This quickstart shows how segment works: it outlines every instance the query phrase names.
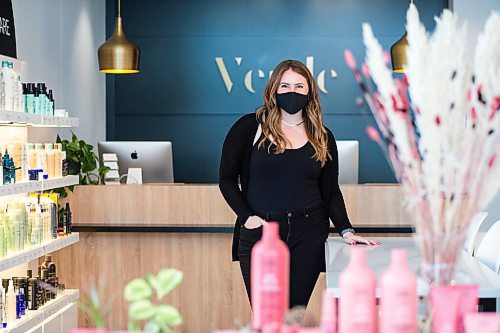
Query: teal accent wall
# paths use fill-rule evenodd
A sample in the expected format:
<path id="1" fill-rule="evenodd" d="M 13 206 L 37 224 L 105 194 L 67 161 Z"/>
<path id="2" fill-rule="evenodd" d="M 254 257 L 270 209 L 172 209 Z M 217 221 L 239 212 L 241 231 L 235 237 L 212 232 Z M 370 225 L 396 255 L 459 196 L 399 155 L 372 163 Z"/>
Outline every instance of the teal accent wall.
<path id="1" fill-rule="evenodd" d="M 360 61 L 363 57 L 361 23 L 370 22 L 383 47 L 388 49 L 404 32 L 406 10 L 410 1 L 392 0 L 367 1 L 363 0 L 259 0 L 245 1 L 231 0 L 179 1 L 145 0 L 122 0 L 122 13 L 126 35 L 141 48 L 141 74 L 107 76 L 107 140 L 168 140 L 173 142 L 175 182 L 216 183 L 222 143 L 229 128 L 242 115 L 253 111 L 262 104 L 262 93 L 271 71 L 283 59 L 309 60 L 313 67 L 313 75 L 317 78 L 324 74 L 322 87 L 326 92 L 320 92 L 325 122 L 339 140 L 354 139 L 360 141 L 360 158 L 359 179 L 361 183 L 395 182 L 393 174 L 378 145 L 372 142 L 365 133 L 366 125 L 375 125 L 369 110 L 357 107 L 355 102 L 360 92 L 343 58 L 345 48 L 351 49 Z M 422 20 L 429 30 L 434 28 L 434 18 L 447 6 L 448 0 L 416 1 Z M 107 0 L 107 28 L 109 37 L 113 29 L 115 8 L 115 0 Z M 232 82 L 230 93 L 215 59 L 221 58 Z"/>

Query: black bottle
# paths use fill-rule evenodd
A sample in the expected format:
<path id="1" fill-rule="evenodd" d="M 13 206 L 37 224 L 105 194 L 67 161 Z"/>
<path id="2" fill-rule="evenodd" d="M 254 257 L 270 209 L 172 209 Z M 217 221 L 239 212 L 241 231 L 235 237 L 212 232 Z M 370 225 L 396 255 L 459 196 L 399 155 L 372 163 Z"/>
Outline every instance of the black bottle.
<path id="1" fill-rule="evenodd" d="M 45 260 L 42 264 L 41 266 L 42 268 L 42 272 L 45 268 L 47 271 L 47 278 L 46 282 L 51 286 L 50 294 L 50 298 L 53 299 L 56 297 L 57 293 L 57 288 L 56 267 L 55 263 L 51 260 L 51 255 L 46 255 Z"/>
<path id="2" fill-rule="evenodd" d="M 6 295 L 6 292 L 7 294 L 10 279 L 7 279 L 3 278 L 2 281 L 2 286 L 4 289 L 4 295 Z"/>
<path id="3" fill-rule="evenodd" d="M 53 298 L 52 287 L 50 283 L 48 273 L 48 269 L 44 268 L 41 269 L 42 273 L 42 280 L 44 284 L 43 292 L 44 294 L 44 301 L 47 302 Z"/>
<path id="4" fill-rule="evenodd" d="M 67 234 L 71 234 L 72 223 L 72 219 L 70 207 L 68 202 L 67 202 L 65 207 L 64 224 L 64 233 Z"/>
<path id="5" fill-rule="evenodd" d="M 40 265 L 38 268 L 38 273 L 39 277 L 37 279 L 37 283 L 36 296 L 38 304 L 38 306 L 41 306 L 45 304 L 47 300 L 46 301 L 45 294 L 45 284 L 42 277 L 42 270 Z"/>
<path id="6" fill-rule="evenodd" d="M 57 205 L 54 203 L 50 203 L 51 223 L 52 239 L 57 239 L 58 233 L 58 213 Z"/>
<path id="7" fill-rule="evenodd" d="M 25 294 L 26 302 L 26 308 L 30 310 L 37 310 L 38 308 L 36 300 L 37 279 L 32 277 L 32 270 L 27 270 L 27 279 L 26 296 Z"/>

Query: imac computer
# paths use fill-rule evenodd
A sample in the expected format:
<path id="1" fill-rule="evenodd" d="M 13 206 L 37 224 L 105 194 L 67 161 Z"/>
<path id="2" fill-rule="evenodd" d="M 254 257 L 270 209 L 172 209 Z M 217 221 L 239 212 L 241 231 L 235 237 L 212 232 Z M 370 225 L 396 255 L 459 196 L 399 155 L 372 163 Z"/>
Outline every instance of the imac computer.
<path id="1" fill-rule="evenodd" d="M 107 141 L 105 142 L 98 142 L 98 152 L 101 165 L 103 165 L 103 154 L 116 154 L 118 162 L 118 171 L 120 176 L 128 173 L 129 168 L 142 168 L 142 179 L 143 183 L 174 183 L 172 149 L 172 143 L 167 141 L 158 142 L 148 141 L 139 142 L 129 141 Z"/>
<path id="2" fill-rule="evenodd" d="M 359 153 L 359 142 L 355 140 L 337 141 L 337 145 L 339 165 L 339 184 L 358 184 Z"/>

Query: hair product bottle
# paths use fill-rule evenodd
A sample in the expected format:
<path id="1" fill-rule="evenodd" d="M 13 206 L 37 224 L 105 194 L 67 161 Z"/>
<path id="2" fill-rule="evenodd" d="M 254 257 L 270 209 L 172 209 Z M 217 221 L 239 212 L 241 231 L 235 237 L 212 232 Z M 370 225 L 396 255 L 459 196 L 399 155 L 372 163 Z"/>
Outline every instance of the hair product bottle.
<path id="1" fill-rule="evenodd" d="M 332 293 L 325 289 L 323 293 L 321 313 L 320 330 L 321 333 L 337 333 L 337 311 L 336 300 L 332 294 Z"/>
<path id="2" fill-rule="evenodd" d="M 54 150 L 54 145 L 51 143 L 45 143 L 44 146 L 46 155 L 47 167 L 46 173 L 48 174 L 49 179 L 51 179 L 55 178 L 55 166 L 54 155 L 55 157 Z"/>
<path id="3" fill-rule="evenodd" d="M 3 208 L 1 206 L 0 208 L 0 257 L 5 257 L 7 254 L 6 239 L 6 235 L 5 230 L 4 221 L 6 213 L 5 213 Z"/>
<path id="4" fill-rule="evenodd" d="M 251 295 L 253 314 L 252 325 L 254 329 L 260 329 L 269 324 L 281 324 L 289 305 L 289 251 L 284 242 L 279 239 L 279 225 L 273 221 L 263 226 L 263 235 L 261 240 L 255 244 L 252 250 L 251 267 Z"/>
<path id="5" fill-rule="evenodd" d="M 45 260 L 41 265 L 42 271 L 42 273 L 45 269 L 47 272 L 47 277 L 45 282 L 49 283 L 54 289 L 49 291 L 48 296 L 52 299 L 56 297 L 55 287 L 56 289 L 56 287 L 54 283 L 56 278 L 56 267 L 55 263 L 51 260 L 51 255 L 46 255 Z"/>
<path id="6" fill-rule="evenodd" d="M 62 177 L 62 144 L 58 143 L 55 143 L 54 146 L 54 163 L 55 177 L 58 178 Z"/>
<path id="7" fill-rule="evenodd" d="M 405 249 L 393 249 L 391 253 L 391 264 L 387 271 L 382 275 L 380 284 L 381 292 L 380 305 L 381 309 L 380 332 L 393 333 L 405 332 L 408 333 L 417 333 L 417 313 L 416 276 L 409 268 L 407 262 L 407 253 Z"/>
<path id="8" fill-rule="evenodd" d="M 9 324 L 15 321 L 16 317 L 16 295 L 14 291 L 13 281 L 9 280 L 8 292 L 6 294 L 6 301 L 5 303 L 7 315 L 7 323 Z"/>
<path id="9" fill-rule="evenodd" d="M 69 204 L 67 201 L 65 208 L 64 219 L 64 233 L 67 235 L 72 233 L 71 228 L 72 230 L 72 215 Z"/>
<path id="10" fill-rule="evenodd" d="M 364 248 L 356 246 L 351 248 L 351 256 L 349 264 L 340 275 L 340 279 L 339 283 L 340 289 L 339 326 L 339 333 L 376 333 L 376 302 L 375 297 L 376 277 L 372 270 L 368 267 Z"/>
<path id="11" fill-rule="evenodd" d="M 26 90 L 25 103 L 25 111 L 28 113 L 33 114 L 35 113 L 34 104 L 34 84 L 32 83 L 27 83 Z"/>
<path id="12" fill-rule="evenodd" d="M 4 296 L 3 289 L 4 288 L 0 288 L 0 324 L 3 324 L 4 322 L 4 299 L 3 294 Z"/>
<path id="13" fill-rule="evenodd" d="M 46 115 L 46 88 L 44 83 L 39 83 L 37 84 L 37 88 L 39 95 L 39 114 Z"/>

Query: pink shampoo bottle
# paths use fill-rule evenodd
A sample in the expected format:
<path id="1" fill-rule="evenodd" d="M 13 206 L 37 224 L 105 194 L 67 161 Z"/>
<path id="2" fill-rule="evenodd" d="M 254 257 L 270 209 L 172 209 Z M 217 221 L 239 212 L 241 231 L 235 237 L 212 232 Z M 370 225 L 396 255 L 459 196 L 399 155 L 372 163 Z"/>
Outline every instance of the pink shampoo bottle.
<path id="1" fill-rule="evenodd" d="M 320 328 L 320 333 L 337 333 L 337 308 L 336 304 L 337 300 L 335 298 L 332 293 L 325 289 L 323 293 L 321 313 Z"/>
<path id="2" fill-rule="evenodd" d="M 382 275 L 380 283 L 380 311 L 381 315 L 380 326 L 380 332 L 389 333 L 398 333 L 402 332 L 409 333 L 417 333 L 417 298 L 416 291 L 417 287 L 415 274 L 409 268 L 407 262 L 407 253 L 405 249 L 393 249 L 391 253 L 391 264 L 387 271 Z"/>
<path id="3" fill-rule="evenodd" d="M 339 283 L 340 289 L 339 316 L 339 333 L 376 333 L 376 301 L 375 297 L 376 277 L 373 271 L 368 267 L 364 248 L 356 246 L 351 248 L 351 257 L 348 266 L 344 269 L 340 275 Z"/>
<path id="4" fill-rule="evenodd" d="M 265 326 L 271 324 L 282 324 L 283 318 L 288 309 L 289 303 L 289 251 L 287 246 L 279 237 L 279 224 L 274 222 L 268 222 L 263 227 L 263 234 L 262 239 L 255 244 L 252 250 L 251 265 L 251 297 L 253 314 L 252 325 L 253 329 L 261 329 Z"/>

